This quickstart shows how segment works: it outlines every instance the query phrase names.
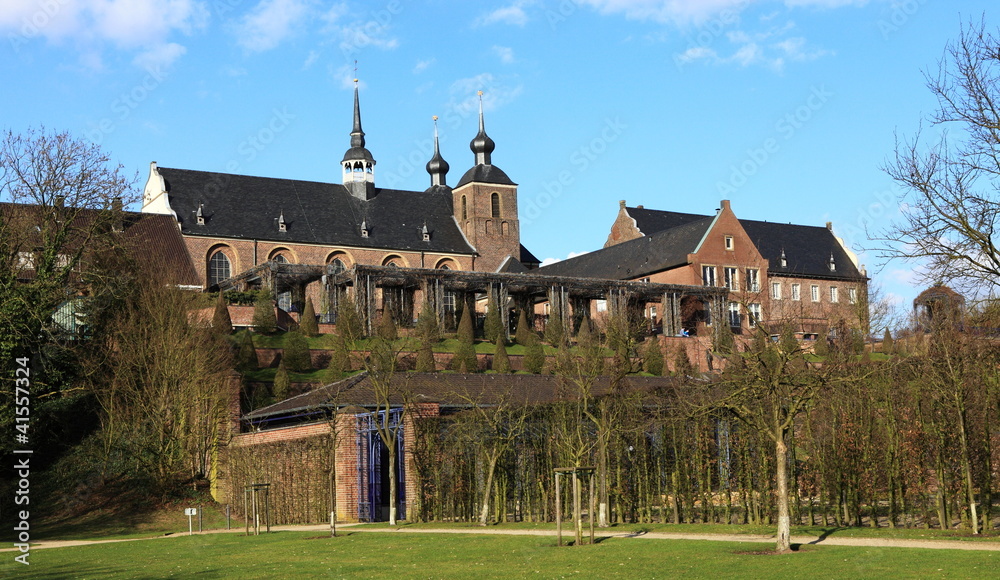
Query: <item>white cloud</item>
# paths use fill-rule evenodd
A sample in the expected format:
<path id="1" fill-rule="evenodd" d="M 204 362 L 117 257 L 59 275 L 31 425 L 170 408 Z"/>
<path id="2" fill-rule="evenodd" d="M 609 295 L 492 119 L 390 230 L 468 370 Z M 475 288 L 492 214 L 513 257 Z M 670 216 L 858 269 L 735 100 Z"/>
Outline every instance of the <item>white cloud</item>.
<path id="1" fill-rule="evenodd" d="M 421 60 L 417 62 L 413 69 L 413 74 L 419 74 L 435 63 L 435 58 L 425 60 Z"/>
<path id="2" fill-rule="evenodd" d="M 72 41 L 74 50 L 85 55 L 84 61 L 99 69 L 101 59 L 100 52 L 105 44 L 110 44 L 119 49 L 139 52 L 133 61 L 142 66 L 151 61 L 171 62 L 184 52 L 184 47 L 170 40 L 176 33 L 191 34 L 205 27 L 210 17 L 205 0 L 52 0 L 46 3 L 35 0 L 5 0 L 0 6 L 0 33 L 5 33 L 16 48 L 40 38 L 56 43 Z"/>
<path id="3" fill-rule="evenodd" d="M 489 111 L 495 110 L 512 101 L 522 92 L 523 87 L 520 83 L 516 83 L 511 79 L 495 77 L 492 73 L 483 73 L 472 77 L 460 79 L 453 82 L 449 88 L 452 98 L 448 108 L 458 110 L 471 110 L 478 107 L 478 91 L 483 91 L 483 104 L 484 110 Z"/>
<path id="4" fill-rule="evenodd" d="M 318 59 L 320 55 L 319 51 L 314 50 L 310 50 L 302 66 L 303 70 L 310 68 Z"/>
<path id="5" fill-rule="evenodd" d="M 524 7 L 534 3 L 530 0 L 516 0 L 512 5 L 499 8 L 477 19 L 474 24 L 478 26 L 494 24 L 498 23 L 519 26 L 523 27 L 529 20 L 527 13 L 524 11 Z"/>
<path id="6" fill-rule="evenodd" d="M 235 28 L 237 39 L 237 44 L 249 52 L 262 52 L 275 48 L 286 39 L 300 30 L 300 26 L 307 15 L 309 6 L 308 0 L 262 0 L 244 16 Z"/>
<path id="7" fill-rule="evenodd" d="M 134 64 L 145 69 L 153 69 L 166 68 L 170 66 L 179 58 L 187 52 L 184 46 L 174 43 L 166 43 L 148 49 L 138 54 L 133 60 Z"/>
<path id="8" fill-rule="evenodd" d="M 566 258 L 553 258 L 549 257 L 542 260 L 539 266 L 545 266 L 549 265 L 568 259 L 582 255 L 583 255 L 589 252 L 573 252 L 571 251 Z"/>
<path id="9" fill-rule="evenodd" d="M 695 24 L 703 22 L 726 11 L 737 13 L 740 12 L 755 0 L 579 0 L 580 4 L 589 5 L 604 14 L 624 14 L 628 19 L 668 22 L 679 24 Z"/>
<path id="10" fill-rule="evenodd" d="M 335 68 L 331 65 L 328 69 L 329 74 L 339 83 L 340 88 L 353 90 L 356 78 L 353 65 L 346 64 Z M 362 89 L 366 88 L 364 81 L 359 81 L 358 86 Z"/>
<path id="11" fill-rule="evenodd" d="M 514 62 L 513 48 L 495 45 L 492 48 L 493 53 L 497 55 L 503 64 L 510 64 Z"/>

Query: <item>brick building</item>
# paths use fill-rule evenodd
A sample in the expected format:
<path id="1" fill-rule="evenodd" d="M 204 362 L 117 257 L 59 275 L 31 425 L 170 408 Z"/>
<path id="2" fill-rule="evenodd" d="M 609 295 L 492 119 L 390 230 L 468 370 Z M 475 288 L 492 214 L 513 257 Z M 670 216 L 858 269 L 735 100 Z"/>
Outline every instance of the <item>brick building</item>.
<path id="1" fill-rule="evenodd" d="M 629 207 L 622 201 L 604 248 L 538 269 L 539 274 L 643 281 L 655 283 L 723 287 L 730 291 L 722 312 L 716 312 L 698 296 L 689 296 L 680 305 L 684 330 L 695 335 L 702 334 L 721 316 L 738 335 L 763 324 L 773 334 L 789 323 L 800 337 L 813 337 L 842 321 L 852 327 L 862 326 L 866 317 L 867 277 L 857 258 L 832 231 L 832 224 L 818 227 L 739 219 L 726 199 L 714 216 L 645 209 L 641 206 Z M 657 312 L 652 304 L 645 311 L 650 320 L 658 320 L 669 313 Z"/>
<path id="2" fill-rule="evenodd" d="M 538 260 L 520 244 L 516 184 L 498 167 L 492 164 L 493 140 L 486 134 L 480 102 L 479 131 L 470 144 L 475 162 L 454 187 L 447 185 L 448 164 L 440 155 L 435 125 L 434 154 L 427 165 L 431 185 L 424 192 L 378 188 L 375 176 L 376 160 L 367 148 L 362 128 L 358 90 L 355 86 L 353 120 L 349 146 L 340 163 L 341 183 L 322 183 L 160 167 L 153 161 L 144 189 L 142 213 L 171 215 L 176 221 L 203 287 L 212 290 L 222 281 L 269 261 L 330 266 L 332 274 L 356 264 L 475 271 L 491 271 L 537 267 Z M 285 310 L 300 311 L 306 296 L 320 297 L 316 283 L 309 288 L 298 286 L 279 289 L 279 303 Z"/>

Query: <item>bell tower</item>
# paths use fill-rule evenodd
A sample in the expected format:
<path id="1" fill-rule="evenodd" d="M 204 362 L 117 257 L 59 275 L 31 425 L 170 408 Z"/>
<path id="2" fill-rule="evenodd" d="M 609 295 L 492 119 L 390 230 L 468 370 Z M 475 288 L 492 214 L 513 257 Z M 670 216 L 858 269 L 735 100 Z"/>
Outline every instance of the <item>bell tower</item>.
<path id="1" fill-rule="evenodd" d="M 351 148 L 347 150 L 342 160 L 343 178 L 342 182 L 354 197 L 367 201 L 374 196 L 374 167 L 376 163 L 371 153 L 365 146 L 365 134 L 362 129 L 360 112 L 358 80 L 354 78 L 354 99 L 353 128 L 351 132 Z"/>

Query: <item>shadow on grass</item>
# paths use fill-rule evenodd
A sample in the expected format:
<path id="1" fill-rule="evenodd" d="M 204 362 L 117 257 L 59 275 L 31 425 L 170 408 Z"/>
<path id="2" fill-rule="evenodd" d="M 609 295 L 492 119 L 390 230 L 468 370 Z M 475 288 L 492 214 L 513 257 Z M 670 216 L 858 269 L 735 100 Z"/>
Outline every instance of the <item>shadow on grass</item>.
<path id="1" fill-rule="evenodd" d="M 837 531 L 838 531 L 838 528 L 826 528 L 822 529 L 822 533 L 816 539 L 808 543 L 814 545 L 820 543 L 827 538 Z"/>

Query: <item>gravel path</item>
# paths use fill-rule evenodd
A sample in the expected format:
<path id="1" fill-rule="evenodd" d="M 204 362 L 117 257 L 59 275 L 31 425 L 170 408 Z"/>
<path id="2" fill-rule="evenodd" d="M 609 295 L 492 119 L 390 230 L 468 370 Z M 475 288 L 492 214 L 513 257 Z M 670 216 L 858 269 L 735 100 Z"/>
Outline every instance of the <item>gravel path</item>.
<path id="1" fill-rule="evenodd" d="M 794 545 L 826 545 L 887 548 L 909 548 L 1000 551 L 1000 541 L 919 540 L 911 539 L 856 538 L 832 537 L 819 538 L 808 536 L 793 536 L 790 541 Z M 499 529 L 495 528 L 415 528 L 411 527 L 391 528 L 357 527 L 353 524 L 340 524 L 337 528 L 353 532 L 382 533 L 472 534 L 556 536 L 555 530 Z M 598 537 L 628 538 L 662 540 L 695 540 L 758 543 L 773 543 L 775 538 L 771 535 L 745 535 L 670 533 L 655 532 L 641 533 L 629 533 L 625 532 L 609 533 L 596 530 Z M 103 540 L 60 540 L 32 542 L 31 549 L 42 549 L 180 537 L 188 534 L 179 532 L 174 534 L 139 538 Z M 271 528 L 275 531 L 306 531 L 329 532 L 329 525 L 277 526 Z M 218 533 L 243 533 L 245 528 L 235 528 L 231 530 L 209 530 L 195 535 Z M 563 532 L 564 538 L 572 538 L 572 528 Z M 14 552 L 17 548 L 4 548 L 0 552 Z"/>

